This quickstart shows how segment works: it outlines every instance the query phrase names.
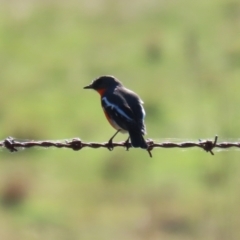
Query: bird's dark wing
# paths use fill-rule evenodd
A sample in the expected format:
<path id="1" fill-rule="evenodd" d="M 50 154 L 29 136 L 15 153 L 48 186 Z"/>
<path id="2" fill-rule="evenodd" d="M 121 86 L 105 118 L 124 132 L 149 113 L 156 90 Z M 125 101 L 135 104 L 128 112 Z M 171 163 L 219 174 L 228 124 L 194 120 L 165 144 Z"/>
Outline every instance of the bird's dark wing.
<path id="1" fill-rule="evenodd" d="M 106 96 L 102 98 L 101 102 L 104 109 L 104 110 L 113 121 L 121 128 L 127 131 L 131 125 L 137 124 L 135 122 L 134 115 L 130 108 L 126 105 L 122 99 L 117 96 L 113 95 L 111 95 L 107 97 Z"/>
<path id="2" fill-rule="evenodd" d="M 135 147 L 140 147 L 144 149 L 148 148 L 147 147 L 147 143 L 143 137 L 144 132 L 145 134 L 145 128 L 143 122 L 140 123 L 135 120 L 135 116 L 131 108 L 121 99 L 113 95 L 107 97 L 106 96 L 102 98 L 102 108 L 103 106 L 105 112 L 110 119 L 115 123 L 113 124 L 116 129 L 116 124 L 119 128 L 118 130 L 122 129 L 128 131 L 131 141 L 132 146 Z"/>
<path id="3" fill-rule="evenodd" d="M 133 114 L 133 117 L 136 123 L 141 130 L 141 131 L 144 135 L 146 132 L 146 130 L 144 122 L 145 115 L 145 111 L 143 107 L 143 102 L 137 94 L 130 90 L 121 86 L 121 91 L 116 91 L 116 94 L 119 94 L 121 98 L 121 93 L 124 92 L 124 97 L 125 105 L 127 105 L 131 110 Z"/>

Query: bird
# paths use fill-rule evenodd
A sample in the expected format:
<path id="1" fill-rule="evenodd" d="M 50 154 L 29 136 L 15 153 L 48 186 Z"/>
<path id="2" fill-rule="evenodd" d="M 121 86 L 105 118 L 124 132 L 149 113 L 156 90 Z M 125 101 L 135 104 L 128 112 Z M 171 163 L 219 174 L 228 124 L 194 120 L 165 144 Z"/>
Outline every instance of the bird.
<path id="1" fill-rule="evenodd" d="M 143 136 L 146 134 L 146 127 L 144 123 L 145 113 L 143 106 L 143 102 L 139 96 L 134 92 L 129 89 L 125 88 L 119 80 L 113 76 L 108 75 L 104 75 L 99 77 L 91 82 L 90 85 L 84 87 L 84 89 L 92 89 L 96 91 L 100 94 L 101 100 L 101 105 L 105 115 L 108 121 L 113 128 L 117 130 L 117 131 L 110 139 L 108 143 L 112 147 L 112 141 L 119 132 L 124 133 L 128 133 L 129 136 L 125 143 L 127 147 L 130 139 L 132 147 L 137 148 L 148 149 L 148 145 Z"/>

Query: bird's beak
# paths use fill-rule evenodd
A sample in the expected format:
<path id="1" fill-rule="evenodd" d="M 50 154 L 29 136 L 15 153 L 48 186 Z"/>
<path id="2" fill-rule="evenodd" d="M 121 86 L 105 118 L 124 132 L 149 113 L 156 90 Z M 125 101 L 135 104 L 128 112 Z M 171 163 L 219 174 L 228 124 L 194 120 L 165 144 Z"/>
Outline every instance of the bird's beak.
<path id="1" fill-rule="evenodd" d="M 89 85 L 84 87 L 84 89 L 93 89 L 93 88 L 92 84 Z"/>

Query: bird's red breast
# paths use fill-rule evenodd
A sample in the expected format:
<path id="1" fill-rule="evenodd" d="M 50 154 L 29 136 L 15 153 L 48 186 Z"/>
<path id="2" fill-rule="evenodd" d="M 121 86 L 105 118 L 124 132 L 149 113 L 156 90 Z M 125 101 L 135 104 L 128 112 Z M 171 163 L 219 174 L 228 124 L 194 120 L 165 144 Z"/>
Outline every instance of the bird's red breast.
<path id="1" fill-rule="evenodd" d="M 100 89 L 95 90 L 100 94 L 101 98 L 102 97 L 106 91 L 106 88 L 102 88 Z"/>
<path id="2" fill-rule="evenodd" d="M 104 113 L 106 117 L 106 118 L 112 127 L 116 129 L 117 130 L 118 130 L 121 128 L 113 121 L 105 110 L 103 107 L 103 109 Z M 102 98 L 107 89 L 106 88 L 102 88 L 100 89 L 96 89 L 96 90 L 100 95 Z"/>
<path id="3" fill-rule="evenodd" d="M 110 124 L 114 129 L 119 130 L 120 128 L 110 117 L 107 112 L 103 109 L 104 113 L 106 117 L 106 118 Z"/>

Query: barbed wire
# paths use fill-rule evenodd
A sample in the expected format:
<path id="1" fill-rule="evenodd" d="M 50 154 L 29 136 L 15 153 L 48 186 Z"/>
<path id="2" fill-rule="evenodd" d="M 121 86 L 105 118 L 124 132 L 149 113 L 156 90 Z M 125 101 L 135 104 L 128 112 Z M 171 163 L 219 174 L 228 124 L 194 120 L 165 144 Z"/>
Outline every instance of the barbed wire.
<path id="1" fill-rule="evenodd" d="M 127 142 L 122 142 L 116 143 L 106 142 L 102 143 L 90 142 L 87 143 L 82 141 L 78 138 L 74 138 L 70 140 L 64 140 L 60 141 L 60 140 L 55 141 L 49 140 L 38 141 L 34 140 L 19 140 L 12 137 L 8 137 L 4 140 L 0 141 L 0 148 L 5 148 L 12 152 L 17 152 L 18 148 L 23 149 L 35 147 L 40 147 L 47 148 L 51 147 L 60 148 L 68 148 L 77 151 L 87 147 L 90 148 L 106 148 L 112 151 L 116 147 L 123 147 L 127 149 L 132 148 L 131 143 Z M 147 150 L 151 158 L 152 156 L 151 151 L 155 148 L 188 148 L 197 147 L 211 153 L 211 155 L 214 155 L 213 150 L 215 148 L 220 148 L 224 149 L 233 147 L 240 148 L 240 142 L 225 142 L 217 143 L 218 137 L 219 136 L 215 136 L 214 140 L 200 140 L 197 142 L 193 142 L 189 141 L 178 143 L 171 142 L 155 143 L 152 139 L 147 139 L 147 143 L 148 147 Z"/>

